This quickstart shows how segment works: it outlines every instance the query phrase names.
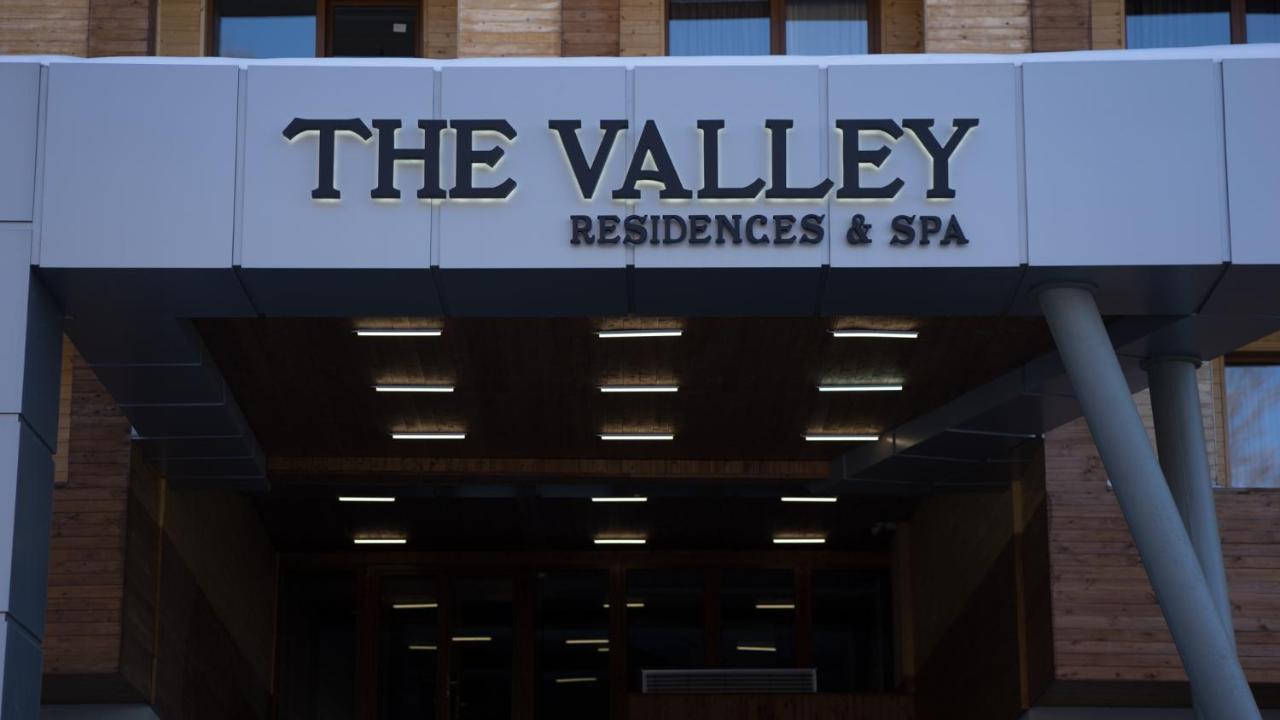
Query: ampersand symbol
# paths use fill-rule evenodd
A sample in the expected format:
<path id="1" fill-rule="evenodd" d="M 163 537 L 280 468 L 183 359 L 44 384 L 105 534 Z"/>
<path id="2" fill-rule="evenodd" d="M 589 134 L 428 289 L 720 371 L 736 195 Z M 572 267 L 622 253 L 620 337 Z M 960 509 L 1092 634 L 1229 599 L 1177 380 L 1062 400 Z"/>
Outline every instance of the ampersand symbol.
<path id="1" fill-rule="evenodd" d="M 846 235 L 847 242 L 852 245 L 870 244 L 872 242 L 868 235 L 871 225 L 864 222 L 865 218 L 862 214 L 855 214 L 851 220 L 851 225 Z"/>

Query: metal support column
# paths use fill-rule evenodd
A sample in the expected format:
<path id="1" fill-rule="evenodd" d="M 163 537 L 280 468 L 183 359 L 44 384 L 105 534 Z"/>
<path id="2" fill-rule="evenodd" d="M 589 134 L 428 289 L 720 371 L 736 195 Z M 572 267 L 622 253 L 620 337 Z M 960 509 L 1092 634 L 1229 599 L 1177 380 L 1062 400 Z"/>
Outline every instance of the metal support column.
<path id="1" fill-rule="evenodd" d="M 38 720 L 42 677 L 42 645 L 48 578 L 53 472 L 52 454 L 56 446 L 61 350 L 60 312 L 32 272 L 30 262 L 31 232 L 24 228 L 0 228 L 0 720 Z"/>
<path id="2" fill-rule="evenodd" d="M 1258 708 L 1221 620 L 1212 594 L 1149 440 L 1091 292 L 1085 288 L 1061 286 L 1045 289 L 1038 298 L 1100 454 L 1192 686 L 1199 710 L 1209 720 L 1261 720 Z"/>

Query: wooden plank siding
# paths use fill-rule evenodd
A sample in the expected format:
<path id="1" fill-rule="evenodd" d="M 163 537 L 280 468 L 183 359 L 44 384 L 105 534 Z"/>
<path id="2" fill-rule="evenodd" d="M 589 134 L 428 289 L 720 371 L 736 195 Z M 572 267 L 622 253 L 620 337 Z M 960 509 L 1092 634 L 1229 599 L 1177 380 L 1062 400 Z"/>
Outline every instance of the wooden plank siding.
<path id="1" fill-rule="evenodd" d="M 0 5 L 0 54 L 61 54 L 79 56 L 87 55 L 90 15 L 90 0 L 4 0 Z"/>
<path id="2" fill-rule="evenodd" d="M 89 57 L 153 55 L 152 36 L 151 0 L 90 0 L 90 12 L 87 49 Z"/>
<path id="3" fill-rule="evenodd" d="M 619 0 L 620 11 L 619 54 L 623 56 L 661 56 L 666 54 L 666 0 Z"/>
<path id="4" fill-rule="evenodd" d="M 1091 48 L 1096 49 L 1123 49 L 1126 45 L 1125 0 L 1091 0 Z"/>
<path id="5" fill-rule="evenodd" d="M 1083 50 L 1091 48 L 1091 0 L 1032 0 L 1032 49 L 1037 52 Z"/>
<path id="6" fill-rule="evenodd" d="M 206 36 L 206 17 L 208 10 L 205 0 L 157 0 L 156 23 L 156 54 L 164 56 L 200 56 L 204 54 L 204 40 Z"/>
<path id="7" fill-rule="evenodd" d="M 1186 678 L 1144 570 L 1085 423 L 1080 419 L 1047 435 L 1046 448 L 1055 679 L 1069 681 L 1185 682 Z M 1280 533 L 1274 521 L 1280 511 L 1280 491 L 1219 488 L 1215 494 L 1241 661 L 1252 683 L 1280 683 Z M 1201 375 L 1211 467 L 1215 479 L 1221 474 L 1220 414 L 1212 405 L 1211 378 L 1206 364 Z M 1145 422 L 1151 428 L 1149 404 L 1145 392 L 1136 397 Z"/>
<path id="8" fill-rule="evenodd" d="M 458 57 L 458 29 L 459 13 L 458 0 L 423 0 L 424 9 L 424 56 L 433 59 L 446 59 Z"/>
<path id="9" fill-rule="evenodd" d="M 559 56 L 561 49 L 562 7 L 560 0 L 458 0 L 458 15 L 459 57 L 474 57 Z"/>
<path id="10" fill-rule="evenodd" d="M 130 455 L 128 420 L 118 411 L 113 400 L 80 355 L 73 350 L 64 362 L 72 368 L 69 431 L 75 442 L 68 444 L 66 484 L 54 488 L 49 577 L 49 588 L 44 647 L 44 672 L 63 674 L 114 673 L 118 667 L 121 639 L 121 613 L 124 590 L 125 533 Z"/>
<path id="11" fill-rule="evenodd" d="M 561 55 L 566 56 L 617 56 L 620 51 L 620 0 L 562 0 L 562 34 Z"/>
<path id="12" fill-rule="evenodd" d="M 925 0 L 924 49 L 930 53 L 1018 53 L 1031 51 L 1030 0 L 983 0 L 976 2 L 969 0 Z"/>
<path id="13" fill-rule="evenodd" d="M 924 0 L 879 0 L 880 38 L 880 48 L 882 53 L 919 53 L 924 51 Z"/>

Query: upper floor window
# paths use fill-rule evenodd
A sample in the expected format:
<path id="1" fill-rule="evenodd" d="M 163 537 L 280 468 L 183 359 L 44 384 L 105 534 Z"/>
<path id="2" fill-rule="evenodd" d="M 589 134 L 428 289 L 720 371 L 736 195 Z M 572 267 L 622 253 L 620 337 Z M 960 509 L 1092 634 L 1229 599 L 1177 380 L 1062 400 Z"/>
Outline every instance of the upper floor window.
<path id="1" fill-rule="evenodd" d="M 1126 22 L 1127 48 L 1186 47 L 1251 42 L 1280 42 L 1280 0 L 1126 0 Z"/>
<path id="2" fill-rule="evenodd" d="M 871 36 L 867 0 L 669 0 L 668 49 L 670 55 L 764 55 L 768 54 L 823 55 L 865 54 L 869 52 Z"/>
<path id="3" fill-rule="evenodd" d="M 316 56 L 316 0 L 219 0 L 215 42 L 218 56 L 245 58 L 312 57 Z"/>
<path id="4" fill-rule="evenodd" d="M 1280 487 L 1280 382 L 1280 365 L 1271 364 L 1277 359 L 1273 356 L 1245 356 L 1230 357 L 1225 368 L 1226 452 L 1231 485 L 1237 487 Z"/>

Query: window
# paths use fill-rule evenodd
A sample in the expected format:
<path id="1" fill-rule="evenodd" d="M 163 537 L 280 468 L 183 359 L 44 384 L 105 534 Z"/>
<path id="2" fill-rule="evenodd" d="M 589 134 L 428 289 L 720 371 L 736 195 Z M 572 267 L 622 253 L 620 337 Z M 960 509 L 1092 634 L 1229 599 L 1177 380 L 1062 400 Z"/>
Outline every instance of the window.
<path id="1" fill-rule="evenodd" d="M 1231 485 L 1235 487 L 1280 487 L 1280 364 L 1227 364 L 1225 371 L 1227 454 Z"/>
<path id="2" fill-rule="evenodd" d="M 703 573 L 696 571 L 636 570 L 627 573 L 627 600 L 643 606 L 628 609 L 628 666 L 632 681 L 632 690 L 641 688 L 641 670 L 648 669 L 696 668 L 706 665 L 704 598 L 705 586 Z"/>
<path id="3" fill-rule="evenodd" d="M 440 638 L 439 596 L 431 579 L 410 577 L 388 579 L 383 586 L 379 606 L 380 655 L 379 660 L 380 684 L 379 717 L 388 720 L 411 717 L 421 720 L 432 720 L 436 714 L 436 692 Z"/>
<path id="4" fill-rule="evenodd" d="M 669 0 L 668 51 L 672 56 L 755 55 L 780 54 L 805 55 L 832 55 L 865 54 L 872 50 L 868 0 Z"/>
<path id="5" fill-rule="evenodd" d="M 315 0 L 219 0 L 215 42 L 218 56 L 244 58 L 311 57 L 316 55 L 316 11 Z"/>
<path id="6" fill-rule="evenodd" d="M 565 571 L 539 574 L 538 580 L 536 645 L 537 703 L 536 717 L 540 720 L 595 720 L 609 716 L 610 637 L 609 633 L 608 576 L 604 571 Z"/>
<path id="7" fill-rule="evenodd" d="M 1252 42 L 1280 42 L 1280 0 L 1126 0 L 1126 22 L 1127 48 L 1183 47 Z"/>
<path id="8" fill-rule="evenodd" d="M 813 609 L 814 663 L 817 667 L 818 692 L 884 691 L 889 687 L 891 674 L 891 624 L 889 616 L 890 601 L 886 579 L 882 574 L 855 570 L 820 570 L 813 573 Z"/>
<path id="9" fill-rule="evenodd" d="M 411 5 L 352 4 L 332 6 L 330 54 L 335 57 L 411 57 L 416 55 L 418 7 Z"/>
<path id="10" fill-rule="evenodd" d="M 725 668 L 766 668 L 793 667 L 796 662 L 796 607 L 794 599 L 794 573 L 789 570 L 728 570 L 723 573 L 721 589 L 721 657 Z"/>

